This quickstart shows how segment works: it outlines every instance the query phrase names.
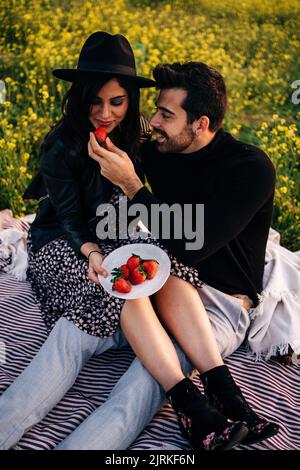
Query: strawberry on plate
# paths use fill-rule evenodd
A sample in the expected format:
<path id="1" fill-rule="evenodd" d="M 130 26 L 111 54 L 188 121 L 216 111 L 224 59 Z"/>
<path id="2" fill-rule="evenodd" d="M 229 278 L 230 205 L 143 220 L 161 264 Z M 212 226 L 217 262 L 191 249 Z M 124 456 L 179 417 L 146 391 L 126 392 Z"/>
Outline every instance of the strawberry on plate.
<path id="1" fill-rule="evenodd" d="M 105 148 L 106 148 L 106 144 L 105 142 L 107 137 L 106 128 L 102 127 L 98 127 L 94 132 L 94 134 L 99 145 Z"/>
<path id="2" fill-rule="evenodd" d="M 130 272 L 142 263 L 140 262 L 142 261 L 140 256 L 133 254 L 132 255 L 129 259 L 128 259 L 126 264 Z"/>
<path id="3" fill-rule="evenodd" d="M 154 278 L 157 272 L 159 263 L 155 260 L 144 260 L 141 265 L 146 273 L 148 281 Z"/>
<path id="4" fill-rule="evenodd" d="M 114 268 L 111 274 L 116 278 L 120 278 L 122 277 L 127 280 L 129 277 L 129 270 L 126 264 L 124 264 L 117 268 Z"/>
<path id="5" fill-rule="evenodd" d="M 143 283 L 146 280 L 147 276 L 143 268 L 140 265 L 136 267 L 130 272 L 129 279 L 131 283 L 131 284 L 136 285 Z"/>
<path id="6" fill-rule="evenodd" d="M 117 278 L 113 283 L 112 290 L 114 290 L 120 293 L 128 293 L 130 292 L 132 288 L 129 282 L 123 278 Z"/>

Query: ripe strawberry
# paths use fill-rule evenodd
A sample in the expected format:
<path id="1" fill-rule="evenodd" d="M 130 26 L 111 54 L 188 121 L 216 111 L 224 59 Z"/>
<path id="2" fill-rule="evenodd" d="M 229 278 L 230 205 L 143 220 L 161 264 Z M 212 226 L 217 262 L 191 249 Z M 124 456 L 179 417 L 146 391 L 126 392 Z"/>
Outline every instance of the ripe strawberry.
<path id="1" fill-rule="evenodd" d="M 129 277 L 129 270 L 126 264 L 124 264 L 117 268 L 114 268 L 111 274 L 116 278 L 119 278 L 123 277 L 124 279 L 128 279 Z"/>
<path id="2" fill-rule="evenodd" d="M 157 272 L 159 263 L 155 260 L 145 260 L 142 262 L 142 266 L 147 275 L 147 279 L 150 280 L 154 278 Z"/>
<path id="3" fill-rule="evenodd" d="M 124 264 L 120 266 L 121 271 L 122 270 L 124 277 L 124 279 L 128 279 L 129 277 L 129 270 L 127 266 L 127 264 Z"/>
<path id="4" fill-rule="evenodd" d="M 141 264 L 141 260 L 140 256 L 133 254 L 132 255 L 127 261 L 127 266 L 130 272 L 135 268 Z"/>
<path id="5" fill-rule="evenodd" d="M 98 127 L 94 132 L 95 138 L 96 136 L 97 141 L 102 147 L 106 148 L 106 143 L 105 143 L 107 136 L 106 129 L 103 127 Z"/>
<path id="6" fill-rule="evenodd" d="M 112 289 L 120 293 L 128 293 L 130 292 L 132 288 L 129 282 L 127 281 L 123 278 L 117 278 L 113 283 Z"/>
<path id="7" fill-rule="evenodd" d="M 134 268 L 130 273 L 129 279 L 130 281 L 133 285 L 137 285 L 143 283 L 146 279 L 147 276 L 145 272 L 142 267 L 143 266 L 138 266 Z"/>

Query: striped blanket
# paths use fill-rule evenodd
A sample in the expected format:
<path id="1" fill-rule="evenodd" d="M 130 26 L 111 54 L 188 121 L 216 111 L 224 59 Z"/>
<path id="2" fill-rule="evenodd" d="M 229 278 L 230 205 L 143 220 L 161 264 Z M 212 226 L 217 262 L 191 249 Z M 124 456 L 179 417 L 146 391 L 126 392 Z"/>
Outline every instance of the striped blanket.
<path id="1" fill-rule="evenodd" d="M 300 401 L 300 366 L 292 365 L 286 366 L 271 360 L 267 362 L 255 362 L 248 357 L 245 349 L 241 348 L 226 361 L 246 397 L 258 413 L 280 424 L 281 430 L 278 435 L 265 442 L 251 446 L 240 446 L 240 449 L 285 450 L 300 450 L 300 421 L 299 417 Z M 94 409 L 102 404 L 118 379 L 128 367 L 133 358 L 133 352 L 128 348 L 109 351 L 101 356 L 92 358 L 83 369 L 74 385 L 60 402 L 43 420 L 28 431 L 18 444 L 18 449 L 51 449 L 77 427 Z M 30 286 L 27 281 L 18 281 L 10 275 L 0 271 L 0 394 L 9 386 L 35 355 L 46 337 L 46 331 L 40 315 L 39 306 L 34 301 Z M 189 449 L 187 442 L 181 437 L 175 416 L 169 405 L 165 404 L 152 421 L 131 446 L 131 450 L 152 449 Z"/>

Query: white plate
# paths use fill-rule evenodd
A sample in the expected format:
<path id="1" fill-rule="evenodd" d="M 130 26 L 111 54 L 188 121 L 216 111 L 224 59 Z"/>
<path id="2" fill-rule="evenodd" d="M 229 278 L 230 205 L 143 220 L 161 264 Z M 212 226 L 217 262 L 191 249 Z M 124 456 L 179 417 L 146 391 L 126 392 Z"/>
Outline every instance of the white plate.
<path id="1" fill-rule="evenodd" d="M 104 289 L 113 296 L 124 299 L 135 299 L 145 297 L 151 295 L 160 289 L 169 277 L 171 264 L 169 257 L 162 249 L 154 245 L 147 243 L 137 243 L 133 244 L 125 245 L 110 253 L 103 261 L 102 265 L 109 274 L 106 278 L 101 275 L 97 275 Z M 158 261 L 158 270 L 155 276 L 152 280 L 147 280 L 136 286 L 132 285 L 132 291 L 126 294 L 116 292 L 112 290 L 112 284 L 111 280 L 113 277 L 111 273 L 113 269 L 126 263 L 128 259 L 133 253 L 140 256 L 143 260 L 150 259 L 154 259 Z"/>

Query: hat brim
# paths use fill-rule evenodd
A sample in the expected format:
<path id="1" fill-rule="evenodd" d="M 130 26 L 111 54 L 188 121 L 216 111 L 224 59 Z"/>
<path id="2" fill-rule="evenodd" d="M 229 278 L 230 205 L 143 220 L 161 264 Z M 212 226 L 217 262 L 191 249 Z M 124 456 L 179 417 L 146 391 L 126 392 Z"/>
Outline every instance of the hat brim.
<path id="1" fill-rule="evenodd" d="M 136 83 L 139 88 L 143 88 L 154 87 L 157 85 L 154 80 L 143 77 L 125 74 L 126 73 L 119 72 L 92 70 L 65 69 L 55 69 L 52 73 L 55 77 L 66 81 L 73 82 L 80 76 L 101 76 L 105 75 L 125 77 L 132 80 Z"/>

